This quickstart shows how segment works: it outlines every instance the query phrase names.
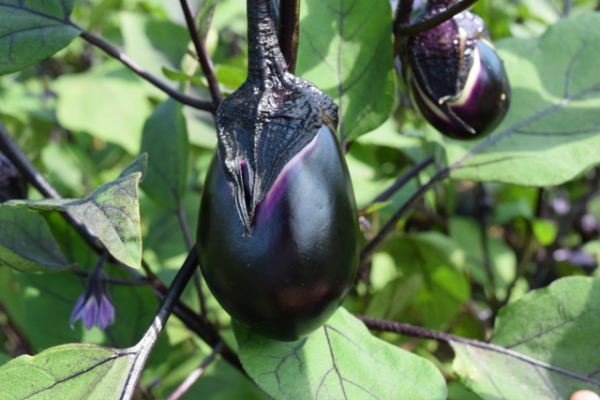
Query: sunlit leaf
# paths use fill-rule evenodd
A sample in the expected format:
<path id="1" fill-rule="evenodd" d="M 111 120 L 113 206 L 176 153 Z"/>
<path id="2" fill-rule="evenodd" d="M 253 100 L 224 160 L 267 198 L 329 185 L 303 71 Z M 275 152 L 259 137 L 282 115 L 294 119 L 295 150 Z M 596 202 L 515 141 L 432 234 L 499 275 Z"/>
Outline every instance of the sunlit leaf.
<path id="1" fill-rule="evenodd" d="M 481 226 L 473 220 L 461 217 L 452 217 L 449 221 L 449 231 L 450 235 L 454 240 L 464 251 L 467 256 L 466 261 L 466 266 L 471 277 L 485 288 L 488 295 L 494 292 L 497 299 L 504 300 L 508 293 L 508 288 L 516 276 L 517 263 L 517 259 L 513 249 L 512 249 L 503 241 L 489 237 L 486 238 L 488 248 L 490 266 L 486 265 L 486 261 L 484 255 L 483 242 L 481 236 Z M 488 269 L 492 272 L 493 286 L 490 280 L 490 276 Z"/>
<path id="2" fill-rule="evenodd" d="M 296 71 L 299 76 L 312 82 L 323 91 L 331 96 L 340 108 L 340 124 L 338 130 L 340 137 L 351 140 L 374 129 L 385 121 L 389 116 L 394 98 L 394 84 L 391 27 L 392 21 L 392 9 L 387 1 L 358 0 L 307 0 L 302 3 L 301 14 L 298 62 Z"/>
<path id="3" fill-rule="evenodd" d="M 498 181 L 531 186 L 542 186 L 559 184 L 571 179 L 587 167 L 600 161 L 600 114 L 596 111 L 600 104 L 600 75 L 595 72 L 600 54 L 600 15 L 596 13 L 583 13 L 574 18 L 561 20 L 549 28 L 541 38 L 523 39 L 506 39 L 496 44 L 507 69 L 512 88 L 512 104 L 504 121 L 489 138 L 476 141 L 457 141 L 434 135 L 446 151 L 446 158 L 453 178 L 483 181 Z"/>
<path id="4" fill-rule="evenodd" d="M 68 267 L 69 263 L 53 237 L 46 221 L 41 215 L 9 207 L 0 206 L 0 265 L 5 265 L 16 270 L 29 272 L 36 271 L 57 271 Z"/>
<path id="5" fill-rule="evenodd" d="M 70 130 L 86 132 L 99 139 L 117 144 L 133 155 L 138 155 L 143 125 L 151 110 L 146 91 L 142 82 L 131 72 L 122 67 L 108 63 L 103 67 L 79 74 L 71 74 L 63 75 L 54 83 L 53 88 L 58 95 L 56 110 L 57 118 L 61 125 Z"/>
<path id="6" fill-rule="evenodd" d="M 419 276 L 421 283 L 420 288 L 411 306 L 420 320 L 411 322 L 417 322 L 428 328 L 437 329 L 443 328 L 459 311 L 462 305 L 470 297 L 470 288 L 467 280 L 462 270 L 465 264 L 465 253 L 449 238 L 436 232 L 412 234 L 389 242 L 387 250 L 395 259 L 397 267 L 404 277 Z"/>
<path id="7" fill-rule="evenodd" d="M 126 175 L 121 175 L 118 179 L 100 186 L 89 197 L 82 199 L 49 199 L 34 201 L 24 201 L 14 200 L 4 204 L 38 211 L 62 211 L 67 212 L 89 229 L 91 233 L 98 237 L 114 257 L 129 266 L 136 268 L 140 266 L 142 247 L 141 238 L 138 193 L 138 184 L 143 174 L 145 155 L 141 155 L 130 167 L 125 170 Z"/>
<path id="8" fill-rule="evenodd" d="M 129 371 L 135 357 L 135 353 L 125 350 L 120 350 L 82 344 L 70 344 L 52 348 L 33 357 L 27 355 L 19 357 L 0 367 L 0 399 L 6 400 L 32 398 L 39 399 L 66 399 L 115 400 L 119 399 L 122 390 L 127 380 Z"/>
<path id="9" fill-rule="evenodd" d="M 371 335 L 364 325 L 341 307 L 324 326 L 307 337 L 295 342 L 277 342 L 250 333 L 244 328 L 236 324 L 235 331 L 239 346 L 239 355 L 245 370 L 260 387 L 276 400 L 335 399 L 395 399 L 401 393 L 403 399 L 446 399 L 446 384 L 440 372 L 426 360 L 389 344 Z"/>
<path id="10" fill-rule="evenodd" d="M 600 363 L 596 349 L 600 349 L 600 279 L 581 277 L 568 277 L 556 281 L 547 288 L 534 291 L 526 295 L 520 300 L 502 309 L 497 318 L 491 343 L 495 348 L 484 347 L 455 342 L 451 343 L 457 354 L 453 367 L 464 384 L 484 399 L 529 400 L 568 399 L 576 390 L 585 389 L 600 392 Z"/>
<path id="11" fill-rule="evenodd" d="M 80 29 L 70 22 L 69 17 L 73 7 L 74 0 L 54 1 L 41 1 L 1 0 L 0 5 L 0 76 L 5 74 L 23 69 L 41 60 L 50 56 L 69 44 L 80 33 Z"/>
<path id="12" fill-rule="evenodd" d="M 168 99 L 156 107 L 153 113 L 144 126 L 142 139 L 141 150 L 148 153 L 148 173 L 140 187 L 156 202 L 163 207 L 173 211 L 177 210 L 180 206 L 182 196 L 186 185 L 188 162 L 189 144 L 185 120 L 181 112 L 181 105 L 172 99 Z"/>

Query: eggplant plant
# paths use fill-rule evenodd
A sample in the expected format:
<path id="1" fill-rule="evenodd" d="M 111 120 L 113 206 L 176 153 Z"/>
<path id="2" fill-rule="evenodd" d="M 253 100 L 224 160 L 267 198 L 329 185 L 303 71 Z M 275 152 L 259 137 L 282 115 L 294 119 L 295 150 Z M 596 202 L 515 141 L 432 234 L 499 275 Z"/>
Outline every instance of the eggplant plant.
<path id="1" fill-rule="evenodd" d="M 431 0 L 427 2 L 372 0 L 205 0 L 172 2 L 91 0 L 1 1 L 0 6 L 0 400 L 33 398 L 90 399 L 430 399 L 599 400 L 600 378 L 598 366 L 600 219 L 600 79 L 595 71 L 600 49 L 600 17 L 594 0 L 538 2 Z"/>

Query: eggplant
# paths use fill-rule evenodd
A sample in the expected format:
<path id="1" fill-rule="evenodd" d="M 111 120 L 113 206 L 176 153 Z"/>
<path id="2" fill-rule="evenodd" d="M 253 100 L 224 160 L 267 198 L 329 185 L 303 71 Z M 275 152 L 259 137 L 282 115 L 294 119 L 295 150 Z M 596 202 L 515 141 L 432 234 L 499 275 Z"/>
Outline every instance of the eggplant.
<path id="1" fill-rule="evenodd" d="M 429 30 L 409 37 L 403 50 L 403 75 L 414 103 L 427 121 L 443 134 L 454 139 L 470 139 L 479 138 L 493 131 L 503 119 L 507 112 L 510 104 L 510 84 L 502 61 L 496 52 L 484 22 L 480 17 L 467 10 L 456 15 L 451 19 Z M 417 21 L 430 18 L 442 12 L 455 3 L 454 0 L 440 0 L 429 2 Z"/>
<path id="2" fill-rule="evenodd" d="M 233 319 L 253 332 L 275 340 L 292 341 L 303 337 L 321 326 L 341 304 L 354 280 L 358 261 L 358 219 L 352 186 L 345 160 L 336 138 L 337 107 L 330 98 L 310 83 L 287 72 L 287 66 L 279 48 L 267 0 L 248 0 L 248 33 L 249 55 L 248 79 L 240 88 L 224 100 L 217 112 L 218 148 L 208 170 L 200 206 L 197 247 L 202 273 L 211 292 Z"/>

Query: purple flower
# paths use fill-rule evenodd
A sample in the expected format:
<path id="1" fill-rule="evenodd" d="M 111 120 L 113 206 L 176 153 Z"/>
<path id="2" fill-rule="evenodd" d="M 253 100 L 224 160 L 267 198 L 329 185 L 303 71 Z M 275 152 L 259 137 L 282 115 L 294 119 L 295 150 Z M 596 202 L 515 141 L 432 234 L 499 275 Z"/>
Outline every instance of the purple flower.
<path id="1" fill-rule="evenodd" d="M 566 249 L 557 249 L 553 254 L 555 261 L 564 261 L 570 264 L 575 267 L 590 268 L 595 268 L 597 265 L 597 260 L 595 255 L 582 252 L 583 251 Z"/>
<path id="2" fill-rule="evenodd" d="M 81 319 L 85 327 L 89 330 L 96 324 L 102 330 L 114 323 L 115 315 L 115 310 L 109 294 L 107 290 L 106 277 L 102 271 L 93 271 L 90 275 L 87 290 L 78 298 L 70 318 L 70 325 L 73 330 L 74 324 L 77 320 Z"/>

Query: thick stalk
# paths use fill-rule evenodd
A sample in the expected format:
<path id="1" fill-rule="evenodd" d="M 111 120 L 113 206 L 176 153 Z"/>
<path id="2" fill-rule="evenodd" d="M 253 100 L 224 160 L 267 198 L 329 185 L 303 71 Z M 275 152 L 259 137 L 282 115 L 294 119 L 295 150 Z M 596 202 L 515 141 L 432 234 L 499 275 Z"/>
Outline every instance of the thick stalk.
<path id="1" fill-rule="evenodd" d="M 294 74 L 297 60 L 299 40 L 299 26 L 300 0 L 284 0 L 280 2 L 278 33 L 280 47 L 288 66 L 287 71 Z"/>

